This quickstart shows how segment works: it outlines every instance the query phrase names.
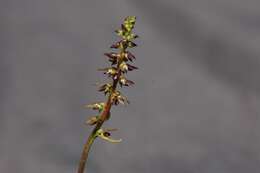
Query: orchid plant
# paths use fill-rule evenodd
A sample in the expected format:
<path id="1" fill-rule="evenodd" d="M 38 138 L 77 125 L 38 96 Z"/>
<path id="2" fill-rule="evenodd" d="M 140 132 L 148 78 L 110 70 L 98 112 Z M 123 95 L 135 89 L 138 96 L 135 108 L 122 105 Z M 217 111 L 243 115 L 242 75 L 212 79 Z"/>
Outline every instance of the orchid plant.
<path id="1" fill-rule="evenodd" d="M 132 48 L 138 46 L 132 41 L 139 36 L 132 32 L 136 21 L 136 16 L 129 16 L 124 19 L 123 25 L 121 23 L 121 28 L 115 31 L 117 35 L 121 37 L 121 40 L 112 45 L 111 48 L 117 50 L 116 52 L 104 53 L 105 56 L 111 64 L 110 67 L 103 68 L 98 70 L 101 71 L 107 76 L 111 79 L 111 81 L 100 86 L 99 85 L 98 91 L 103 92 L 106 97 L 107 97 L 106 102 L 99 102 L 86 105 L 86 107 L 97 111 L 97 115 L 89 118 L 85 123 L 89 125 L 94 127 L 85 144 L 82 153 L 78 168 L 78 173 L 83 173 L 85 168 L 89 152 L 92 145 L 96 138 L 100 138 L 109 142 L 113 143 L 117 143 L 121 142 L 121 139 L 115 139 L 111 138 L 111 132 L 117 130 L 113 128 L 109 129 L 102 128 L 105 121 L 109 120 L 111 115 L 110 111 L 113 105 L 125 104 L 129 103 L 126 97 L 119 91 L 118 86 L 122 87 L 126 87 L 130 86 L 134 84 L 134 82 L 126 78 L 127 72 L 138 69 L 138 68 L 129 63 L 136 59 L 134 55 L 127 49 Z"/>

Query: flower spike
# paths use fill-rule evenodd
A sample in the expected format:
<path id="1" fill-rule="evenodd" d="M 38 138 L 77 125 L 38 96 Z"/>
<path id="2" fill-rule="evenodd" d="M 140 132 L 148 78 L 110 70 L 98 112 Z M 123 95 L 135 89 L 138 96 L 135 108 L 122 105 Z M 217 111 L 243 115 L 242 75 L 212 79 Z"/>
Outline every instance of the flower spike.
<path id="1" fill-rule="evenodd" d="M 117 30 L 115 30 L 116 34 L 120 37 L 120 40 L 116 42 L 110 47 L 117 50 L 107 53 L 103 53 L 109 62 L 109 67 L 100 69 L 105 75 L 109 77 L 109 82 L 98 86 L 98 91 L 103 92 L 106 98 L 106 102 L 99 102 L 90 104 L 85 106 L 85 107 L 98 111 L 98 114 L 87 119 L 85 123 L 89 125 L 94 127 L 84 147 L 80 161 L 79 166 L 78 173 L 84 173 L 85 164 L 91 147 L 94 141 L 98 137 L 112 143 L 118 143 L 122 141 L 121 139 L 115 139 L 111 138 L 111 132 L 117 129 L 106 129 L 102 128 L 103 124 L 108 121 L 111 115 L 111 108 L 120 104 L 125 104 L 129 103 L 127 97 L 123 96 L 119 90 L 118 92 L 118 87 L 129 86 L 134 85 L 134 81 L 128 80 L 126 74 L 130 71 L 132 71 L 138 68 L 128 63 L 135 61 L 136 58 L 128 49 L 136 47 L 138 45 L 134 42 L 138 35 L 132 32 L 135 26 L 136 18 L 135 16 L 127 16 L 123 22 Z"/>

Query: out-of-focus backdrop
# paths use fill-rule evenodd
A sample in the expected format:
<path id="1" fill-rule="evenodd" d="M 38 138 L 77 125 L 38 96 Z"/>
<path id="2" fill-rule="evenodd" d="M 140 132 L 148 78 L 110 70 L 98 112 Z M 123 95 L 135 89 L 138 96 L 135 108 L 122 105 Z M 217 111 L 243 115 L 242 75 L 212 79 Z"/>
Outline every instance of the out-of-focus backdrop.
<path id="1" fill-rule="evenodd" d="M 137 57 L 135 64 L 140 70 L 129 73 L 129 78 L 137 83 L 134 87 L 122 90 L 132 103 L 128 106 L 120 106 L 113 108 L 111 120 L 105 124 L 106 127 L 119 128 L 119 132 L 112 134 L 116 138 L 124 138 L 121 144 L 113 144 L 97 139 L 89 157 L 88 172 L 103 173 L 243 173 L 260 173 L 260 122 L 259 118 L 260 104 L 260 0 L 151 0 L 147 1 L 137 0 L 98 0 L 94 1 L 80 0 L 1 0 L 0 5 L 0 104 L 1 108 L 0 135 L 0 173 L 75 173 L 84 142 L 92 129 L 84 125 L 84 121 L 95 112 L 83 109 L 82 105 L 104 99 L 103 95 L 96 91 L 95 83 L 102 83 L 104 76 L 95 69 L 107 66 L 103 53 L 110 51 L 109 46 L 118 39 L 113 32 L 127 15 L 137 15 L 137 22 L 135 32 L 141 36 L 137 41 L 138 47 L 132 51 Z"/>

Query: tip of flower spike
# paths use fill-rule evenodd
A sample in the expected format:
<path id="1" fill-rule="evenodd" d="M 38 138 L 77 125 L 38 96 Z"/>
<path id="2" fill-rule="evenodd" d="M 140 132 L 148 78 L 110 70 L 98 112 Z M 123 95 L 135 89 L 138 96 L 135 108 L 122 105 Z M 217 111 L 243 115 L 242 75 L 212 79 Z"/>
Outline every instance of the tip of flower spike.
<path id="1" fill-rule="evenodd" d="M 136 16 L 129 16 L 125 18 L 124 22 L 124 26 L 128 31 L 132 30 L 135 24 L 136 20 Z"/>
<path id="2" fill-rule="evenodd" d="M 127 41 L 127 42 L 132 40 L 138 38 L 138 35 L 137 35 L 133 33 L 132 32 L 133 29 L 135 24 L 136 18 L 135 16 L 129 16 L 125 18 L 123 24 L 121 24 L 121 28 L 116 30 L 115 31 L 117 35 L 123 38 L 123 40 Z M 116 45 L 112 45 L 111 48 L 118 48 L 120 47 L 125 49 L 127 47 L 131 47 L 131 46 L 135 47 L 134 46 L 132 43 L 131 45 L 125 44 L 114 44 Z"/>
<path id="3" fill-rule="evenodd" d="M 136 20 L 136 16 L 128 16 L 123 20 L 130 22 L 135 22 Z"/>

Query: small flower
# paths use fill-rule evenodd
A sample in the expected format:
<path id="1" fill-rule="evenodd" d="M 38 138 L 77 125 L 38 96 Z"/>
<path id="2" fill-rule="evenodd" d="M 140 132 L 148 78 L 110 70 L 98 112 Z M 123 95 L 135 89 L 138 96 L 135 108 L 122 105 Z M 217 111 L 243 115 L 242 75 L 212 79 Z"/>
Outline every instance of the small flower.
<path id="1" fill-rule="evenodd" d="M 120 76 L 119 83 L 122 88 L 123 84 L 125 86 L 129 86 L 134 84 L 134 82 L 130 80 L 127 80 L 124 76 Z"/>
<path id="2" fill-rule="evenodd" d="M 117 64 L 118 58 L 121 56 L 117 53 L 112 52 L 111 53 L 107 53 L 103 54 L 106 55 L 109 59 L 109 60 L 112 64 L 110 65 L 114 65 Z"/>
<path id="3" fill-rule="evenodd" d="M 129 43 L 128 42 L 128 41 L 124 39 L 122 40 L 121 40 L 117 42 L 110 47 L 111 48 L 120 49 L 118 48 L 122 49 L 126 49 L 127 48 Z"/>
<path id="4" fill-rule="evenodd" d="M 138 38 L 138 35 L 136 35 L 132 33 L 128 33 L 124 35 L 123 34 L 123 39 L 125 39 L 129 41 L 133 40 L 134 39 Z"/>
<path id="5" fill-rule="evenodd" d="M 125 103 L 129 103 L 129 102 L 126 97 L 122 96 L 120 92 L 118 91 L 114 91 L 116 92 L 112 93 L 111 97 L 111 101 L 114 105 L 118 105 L 120 103 L 124 105 Z"/>
<path id="6" fill-rule="evenodd" d="M 131 41 L 128 42 L 128 47 L 131 48 L 133 48 L 137 46 L 137 44 Z"/>
<path id="7" fill-rule="evenodd" d="M 118 35 L 122 37 L 124 39 L 130 41 L 134 39 L 138 38 L 138 35 L 135 34 L 130 31 L 132 30 L 128 30 L 125 26 L 125 25 L 122 24 L 121 27 L 121 29 L 115 31 L 117 34 Z"/>
<path id="8" fill-rule="evenodd" d="M 115 44 L 111 45 L 110 49 L 111 48 L 118 49 L 120 46 L 120 42 L 116 42 Z"/>
<path id="9" fill-rule="evenodd" d="M 117 72 L 117 69 L 114 67 L 111 67 L 107 68 L 99 69 L 99 71 L 104 71 L 104 74 L 106 74 L 110 77 L 112 77 L 116 76 Z"/>
<path id="10" fill-rule="evenodd" d="M 125 30 L 121 30 L 119 29 L 114 31 L 118 34 L 116 35 L 123 36 L 125 34 Z"/>
<path id="11" fill-rule="evenodd" d="M 131 52 L 127 51 L 126 51 L 125 55 L 124 53 L 126 59 L 131 61 L 132 63 L 133 59 L 137 59 L 135 57 Z"/>
<path id="12" fill-rule="evenodd" d="M 128 71 L 128 65 L 124 62 L 122 62 L 119 66 L 120 70 L 125 73 L 126 72 Z"/>
<path id="13" fill-rule="evenodd" d="M 119 67 L 122 72 L 125 73 L 128 71 L 132 71 L 133 70 L 138 69 L 138 68 L 127 63 L 123 62 L 122 62 Z"/>
<path id="14" fill-rule="evenodd" d="M 96 132 L 95 137 L 100 137 L 102 139 L 112 143 L 118 143 L 122 141 L 122 139 L 114 139 L 110 138 L 111 134 L 110 131 L 114 131 L 116 129 L 110 129 L 112 130 L 108 129 L 106 130 L 100 129 Z"/>
<path id="15" fill-rule="evenodd" d="M 105 96 L 107 93 L 110 93 L 112 89 L 112 85 L 107 83 L 108 84 L 105 84 L 101 86 L 100 86 L 98 91 L 103 92 L 104 92 Z"/>
<path id="16" fill-rule="evenodd" d="M 102 112 L 105 106 L 105 103 L 103 102 L 99 102 L 101 103 L 95 103 L 87 105 L 85 106 L 88 108 L 90 108 L 94 110 L 99 110 L 97 111 Z"/>

